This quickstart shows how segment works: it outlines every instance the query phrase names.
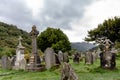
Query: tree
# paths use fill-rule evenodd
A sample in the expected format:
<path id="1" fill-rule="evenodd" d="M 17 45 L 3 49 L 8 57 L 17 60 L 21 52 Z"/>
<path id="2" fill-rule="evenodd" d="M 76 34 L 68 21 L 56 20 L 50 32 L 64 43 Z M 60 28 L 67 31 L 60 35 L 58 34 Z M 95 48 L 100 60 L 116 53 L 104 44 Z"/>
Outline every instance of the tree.
<path id="1" fill-rule="evenodd" d="M 60 50 L 64 51 L 62 52 L 67 51 L 71 49 L 70 43 L 66 35 L 59 29 L 52 28 L 48 27 L 45 31 L 41 32 L 42 33 L 38 36 L 37 40 L 38 46 L 38 48 L 40 48 L 43 52 L 46 48 L 51 47 L 56 51 L 54 52 L 58 52 Z"/>
<path id="2" fill-rule="evenodd" d="M 85 38 L 85 41 L 94 41 L 98 38 L 101 37 L 106 37 L 111 40 L 111 41 L 115 43 L 115 42 L 119 42 L 120 44 L 120 18 L 118 17 L 114 17 L 114 18 L 106 20 L 101 24 L 98 25 L 98 27 L 92 30 L 88 31 L 88 37 Z"/>

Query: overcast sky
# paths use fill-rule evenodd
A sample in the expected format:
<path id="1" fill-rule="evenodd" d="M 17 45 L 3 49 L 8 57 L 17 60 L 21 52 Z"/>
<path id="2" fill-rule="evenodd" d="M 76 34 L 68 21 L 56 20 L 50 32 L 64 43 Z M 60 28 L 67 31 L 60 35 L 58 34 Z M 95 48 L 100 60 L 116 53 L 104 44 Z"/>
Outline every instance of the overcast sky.
<path id="1" fill-rule="evenodd" d="M 92 29 L 96 28 L 98 24 L 102 23 L 105 19 L 112 18 L 115 16 L 120 16 L 120 0 L 0 0 L 0 21 L 7 23 L 16 25 L 20 28 L 28 32 L 30 32 L 32 25 L 35 24 L 40 32 L 44 30 L 48 27 L 60 28 L 68 37 L 71 42 L 82 42 L 87 35 L 87 31 Z"/>

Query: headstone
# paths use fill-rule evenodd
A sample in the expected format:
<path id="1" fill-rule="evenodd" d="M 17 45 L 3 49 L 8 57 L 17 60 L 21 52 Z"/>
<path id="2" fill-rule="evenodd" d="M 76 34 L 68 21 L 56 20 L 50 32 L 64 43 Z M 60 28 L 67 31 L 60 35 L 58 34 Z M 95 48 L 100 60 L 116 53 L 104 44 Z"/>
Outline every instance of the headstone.
<path id="1" fill-rule="evenodd" d="M 78 80 L 78 77 L 73 69 L 69 63 L 64 62 L 62 67 L 61 74 L 61 80 Z"/>
<path id="2" fill-rule="evenodd" d="M 37 45 L 37 40 L 36 39 L 39 33 L 36 29 L 36 26 L 34 24 L 30 33 L 32 40 L 32 52 L 30 56 L 29 65 L 29 70 L 31 71 L 35 71 L 39 69 L 40 71 L 41 67 L 41 62 L 40 58 L 38 54 Z"/>
<path id="3" fill-rule="evenodd" d="M 95 62 L 96 61 L 98 56 L 94 50 L 92 53 L 93 58 L 93 62 Z"/>
<path id="4" fill-rule="evenodd" d="M 102 68 L 115 69 L 116 65 L 116 53 L 115 55 L 114 51 L 112 51 L 113 44 L 110 40 L 105 37 L 101 38 L 99 40 L 100 44 L 99 42 L 99 48 L 101 49 L 100 58 L 100 65 Z"/>
<path id="5" fill-rule="evenodd" d="M 3 58 L 1 59 L 2 61 L 1 60 L 2 64 L 2 69 L 11 69 L 12 68 L 11 63 L 8 59 L 9 58 L 5 55 L 1 57 Z"/>
<path id="6" fill-rule="evenodd" d="M 20 67 L 19 65 L 20 69 L 26 70 L 26 60 L 23 58 L 20 62 Z"/>
<path id="7" fill-rule="evenodd" d="M 25 61 L 24 55 L 24 51 L 25 47 L 23 47 L 21 42 L 22 38 L 21 35 L 18 40 L 19 40 L 19 45 L 17 47 L 16 51 L 16 55 L 15 66 L 13 68 L 17 70 L 22 69 L 20 66 L 22 65 L 21 62 L 24 58 Z M 24 71 L 24 68 L 23 69 Z"/>
<path id="8" fill-rule="evenodd" d="M 53 49 L 51 48 L 47 48 L 44 53 L 45 53 L 45 61 L 46 69 L 49 69 L 54 66 L 56 61 L 55 60 L 55 53 Z"/>
<path id="9" fill-rule="evenodd" d="M 85 54 L 85 64 L 93 64 L 93 57 L 91 52 L 89 51 L 88 50 Z"/>
<path id="10" fill-rule="evenodd" d="M 75 63 L 79 63 L 80 61 L 81 54 L 77 52 L 75 52 L 73 58 L 73 62 Z"/>
<path id="11" fill-rule="evenodd" d="M 60 51 L 58 53 L 58 58 L 61 64 L 63 61 L 63 53 L 64 52 Z"/>
<path id="12" fill-rule="evenodd" d="M 55 64 L 58 65 L 62 63 L 59 61 L 59 57 L 58 54 L 54 53 L 55 55 Z"/>
<path id="13" fill-rule="evenodd" d="M 66 51 L 63 55 L 63 62 L 67 62 L 68 64 L 69 60 L 69 57 L 67 52 Z"/>

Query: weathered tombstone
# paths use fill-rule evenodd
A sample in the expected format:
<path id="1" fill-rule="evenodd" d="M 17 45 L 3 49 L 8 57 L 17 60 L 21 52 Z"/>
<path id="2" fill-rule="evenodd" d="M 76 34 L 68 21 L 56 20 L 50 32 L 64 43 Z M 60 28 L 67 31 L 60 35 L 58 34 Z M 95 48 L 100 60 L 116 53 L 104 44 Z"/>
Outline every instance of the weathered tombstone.
<path id="1" fill-rule="evenodd" d="M 40 58 L 38 54 L 37 45 L 37 39 L 36 41 L 37 35 L 40 33 L 36 30 L 36 26 L 34 24 L 30 33 L 32 40 L 32 52 L 30 56 L 29 65 L 29 70 L 32 71 L 41 70 L 41 63 Z"/>
<path id="2" fill-rule="evenodd" d="M 47 48 L 44 53 L 45 53 L 45 59 L 46 69 L 49 69 L 54 66 L 56 62 L 55 59 L 55 53 L 53 49 L 51 48 Z"/>
<path id="3" fill-rule="evenodd" d="M 93 64 L 93 57 L 91 52 L 89 51 L 88 50 L 85 54 L 85 64 Z"/>
<path id="4" fill-rule="evenodd" d="M 19 68 L 23 70 L 26 70 L 26 60 L 24 58 L 20 61 L 20 65 Z"/>
<path id="5" fill-rule="evenodd" d="M 61 64 L 63 61 L 63 53 L 64 52 L 60 51 L 58 53 L 58 58 Z"/>
<path id="6" fill-rule="evenodd" d="M 81 54 L 77 52 L 74 53 L 73 62 L 75 63 L 79 63 L 80 61 Z"/>
<path id="7" fill-rule="evenodd" d="M 1 61 L 2 59 L 2 69 L 11 69 L 12 68 L 11 63 L 8 59 L 8 56 L 4 55 L 4 57 L 3 55 Z"/>
<path id="8" fill-rule="evenodd" d="M 63 62 L 67 62 L 68 64 L 69 60 L 68 53 L 66 51 L 63 55 Z"/>
<path id="9" fill-rule="evenodd" d="M 19 66 L 26 66 L 26 62 L 25 65 L 22 65 L 21 62 L 24 58 L 25 61 L 24 55 L 24 51 L 25 47 L 23 47 L 21 42 L 22 38 L 21 35 L 18 40 L 19 40 L 19 45 L 17 47 L 16 51 L 16 55 L 15 66 L 13 68 L 17 70 L 22 69 L 24 70 L 26 68 L 22 68 Z"/>
<path id="10" fill-rule="evenodd" d="M 97 55 L 95 51 L 93 51 L 92 54 L 93 58 L 93 62 L 95 62 L 96 61 L 98 56 Z"/>
<path id="11" fill-rule="evenodd" d="M 62 63 L 59 61 L 59 57 L 58 54 L 54 53 L 55 55 L 55 64 L 58 65 Z"/>
<path id="12" fill-rule="evenodd" d="M 100 65 L 102 68 L 115 69 L 116 65 L 116 54 L 112 51 L 112 47 L 113 43 L 108 39 L 105 37 L 106 38 L 101 38 L 98 40 L 100 45 L 99 46 L 102 52 L 100 54 Z"/>
<path id="13" fill-rule="evenodd" d="M 62 67 L 61 74 L 61 80 L 78 80 L 78 77 L 73 69 L 69 63 L 64 62 Z"/>

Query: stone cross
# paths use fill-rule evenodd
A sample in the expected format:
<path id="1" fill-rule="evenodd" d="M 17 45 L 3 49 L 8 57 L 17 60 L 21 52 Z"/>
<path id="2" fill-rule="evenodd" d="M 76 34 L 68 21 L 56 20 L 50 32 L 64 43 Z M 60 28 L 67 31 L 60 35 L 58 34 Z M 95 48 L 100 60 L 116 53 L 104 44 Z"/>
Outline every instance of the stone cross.
<path id="1" fill-rule="evenodd" d="M 36 29 L 36 27 L 37 26 L 33 25 L 32 30 L 30 33 L 32 40 L 32 52 L 30 58 L 30 69 L 33 70 L 34 70 L 39 67 L 41 62 L 40 59 L 39 54 L 38 56 L 37 44 L 37 40 L 36 39 L 39 33 Z"/>
<path id="2" fill-rule="evenodd" d="M 22 38 L 23 39 L 20 35 L 18 41 L 19 41 L 19 45 L 23 45 L 21 43 Z"/>

